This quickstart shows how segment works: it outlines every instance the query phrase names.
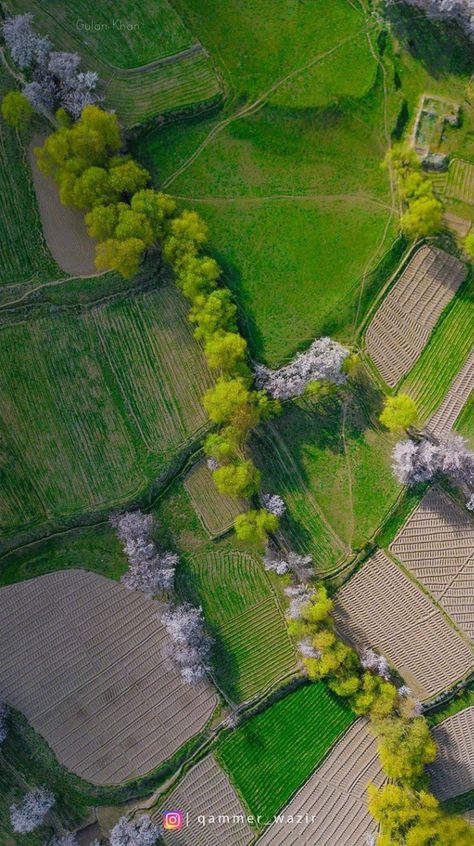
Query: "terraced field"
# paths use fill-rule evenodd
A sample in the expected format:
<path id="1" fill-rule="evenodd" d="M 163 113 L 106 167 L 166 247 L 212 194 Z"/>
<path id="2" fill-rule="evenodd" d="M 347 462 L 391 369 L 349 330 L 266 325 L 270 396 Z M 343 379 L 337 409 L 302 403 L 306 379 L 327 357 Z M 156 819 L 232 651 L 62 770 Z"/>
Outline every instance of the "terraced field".
<path id="1" fill-rule="evenodd" d="M 438 745 L 438 755 L 434 763 L 428 768 L 431 779 L 432 790 L 441 801 L 474 790 L 474 706 L 470 706 L 445 720 L 434 728 L 433 735 Z"/>
<path id="2" fill-rule="evenodd" d="M 197 555 L 183 562 L 178 571 L 178 589 L 182 597 L 202 606 L 207 623 L 215 637 L 214 658 L 214 671 L 219 683 L 234 701 L 241 701 L 251 697 L 294 669 L 296 664 L 294 649 L 289 639 L 283 615 L 261 563 L 245 554 L 227 550 L 211 550 L 202 555 Z"/>
<path id="3" fill-rule="evenodd" d="M 233 525 L 236 516 L 247 509 L 248 505 L 245 500 L 232 498 L 219 493 L 214 483 L 211 472 L 208 468 L 206 462 L 202 461 L 193 468 L 185 478 L 184 485 L 192 501 L 194 507 L 204 527 L 211 537 L 216 537 L 228 531 Z"/>
<path id="4" fill-rule="evenodd" d="M 360 648 L 369 647 L 376 649 L 397 669 L 415 693 L 422 699 L 428 699 L 447 688 L 474 669 L 474 655 L 467 645 L 446 621 L 444 617 L 423 592 L 381 551 L 377 551 L 337 594 L 335 600 L 335 617 L 337 626 L 343 636 Z"/>
<path id="5" fill-rule="evenodd" d="M 3 446 L 0 462 L 2 485 L 0 522 L 5 533 L 82 512 L 106 507 L 132 497 L 142 490 L 206 422 L 200 399 L 201 393 L 210 383 L 210 376 L 187 321 L 185 306 L 174 290 L 165 288 L 124 301 L 105 304 L 73 316 L 61 313 L 3 327 L 0 336 L 0 394 L 2 399 L 0 417 Z"/>
<path id="6" fill-rule="evenodd" d="M 390 546 L 391 551 L 413 574 L 435 598 L 462 630 L 474 640 L 474 521 L 469 513 L 461 508 L 439 489 L 433 488 L 426 495 L 410 516 Z"/>
<path id="7" fill-rule="evenodd" d="M 97 9 L 87 0 L 82 0 L 73 7 L 66 7 L 57 0 L 8 0 L 8 8 L 14 12 L 33 12 L 37 28 L 52 39 L 56 49 L 77 52 L 83 57 L 86 69 L 98 71 L 105 94 L 107 105 L 117 110 L 124 124 L 129 128 L 158 115 L 188 107 L 200 106 L 220 98 L 222 92 L 220 83 L 208 54 L 183 22 L 169 0 L 148 1 L 138 6 L 128 0 L 122 0 L 118 3 L 106 0 Z M 89 29 L 92 20 L 96 25 L 96 29 Z"/>
<path id="8" fill-rule="evenodd" d="M 448 174 L 447 184 L 444 189 L 444 193 L 446 197 L 470 204 L 474 204 L 474 164 L 460 159 L 456 159 L 450 163 Z"/>
<path id="9" fill-rule="evenodd" d="M 366 792 L 369 782 L 380 787 L 385 780 L 378 760 L 375 739 L 368 733 L 366 720 L 357 720 L 331 751 L 325 760 L 311 776 L 280 814 L 285 820 L 289 817 L 297 820 L 301 814 L 301 824 L 287 824 L 276 822 L 270 826 L 258 841 L 259 846 L 292 846 L 297 843 L 322 846 L 352 846 L 369 842 L 369 837 L 375 834 L 378 826 L 368 812 Z"/>
<path id="10" fill-rule="evenodd" d="M 220 846 L 245 846 L 252 841 L 254 834 L 246 820 L 246 813 L 225 772 L 219 766 L 211 753 L 190 770 L 161 806 L 165 809 L 174 808 L 184 808 L 186 813 L 186 825 L 181 831 L 164 831 L 163 838 L 166 846 Z M 198 817 L 203 815 L 206 819 L 214 815 L 216 823 L 208 822 L 204 825 L 198 821 Z M 151 816 L 160 823 L 162 814 L 158 811 Z"/>
<path id="11" fill-rule="evenodd" d="M 458 290 L 467 273 L 467 269 L 458 259 L 435 247 L 423 246 L 414 255 L 385 299 L 368 327 L 365 340 L 367 351 L 389 386 L 394 387 L 409 372 L 422 352 L 440 315 Z"/>
<path id="12" fill-rule="evenodd" d="M 186 685 L 175 671 L 170 669 L 162 654 L 167 638 L 165 630 L 157 620 L 157 603 L 100 576 L 77 569 L 45 576 L 0 589 L 0 686 L 7 702 L 24 713 L 31 724 L 49 743 L 61 763 L 93 784 L 116 784 L 148 772 L 159 765 L 202 728 L 211 715 L 218 699 L 208 684 Z"/>
<path id="13" fill-rule="evenodd" d="M 307 684 L 287 695 L 219 741 L 214 751 L 217 761 L 223 766 L 246 805 L 254 816 L 260 815 L 263 823 L 267 822 L 283 807 L 293 794 L 304 783 L 335 741 L 354 720 L 354 716 L 345 703 L 331 694 L 323 683 Z"/>
<path id="14" fill-rule="evenodd" d="M 26 145 L 21 144 L 18 134 L 8 127 L 2 119 L 0 123 L 0 186 L 2 198 L 2 210 L 0 228 L 2 247 L 0 254 L 0 285 L 32 280 L 39 281 L 60 278 L 63 274 L 54 261 L 46 245 L 41 226 L 35 192 L 29 170 Z M 14 86 L 5 69 L 0 63 L 0 98 Z"/>
<path id="15" fill-rule="evenodd" d="M 438 436 L 447 433 L 452 430 L 468 399 L 474 389 L 474 347 L 461 369 L 450 386 L 441 404 L 428 422 L 427 429 L 434 434 Z"/>
<path id="16" fill-rule="evenodd" d="M 440 405 L 467 361 L 474 346 L 474 281 L 470 275 L 440 319 L 436 329 L 415 365 L 400 384 L 399 390 L 407 393 L 415 399 L 419 410 L 422 423 L 427 422 Z"/>

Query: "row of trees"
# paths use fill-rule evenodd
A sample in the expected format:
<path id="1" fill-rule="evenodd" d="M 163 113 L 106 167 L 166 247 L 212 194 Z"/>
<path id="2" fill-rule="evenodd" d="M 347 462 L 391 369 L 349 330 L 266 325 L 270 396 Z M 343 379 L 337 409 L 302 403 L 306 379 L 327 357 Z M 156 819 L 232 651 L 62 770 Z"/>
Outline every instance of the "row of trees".
<path id="1" fill-rule="evenodd" d="M 85 106 L 98 102 L 100 98 L 97 91 L 98 77 L 97 73 L 89 71 L 84 72 L 80 70 L 81 59 L 78 54 L 53 51 L 53 44 L 47 36 L 40 36 L 33 27 L 33 14 L 27 13 L 6 18 L 2 27 L 4 39 L 13 61 L 20 69 L 27 71 L 30 78 L 24 85 L 22 92 L 10 92 L 6 97 L 3 113 L 9 123 L 21 129 L 31 115 L 31 108 L 40 113 L 51 113 L 61 108 L 74 118 L 79 118 Z M 26 107 L 25 102 L 31 106 L 30 110 Z"/>
<path id="2" fill-rule="evenodd" d="M 371 730 L 377 739 L 377 749 L 382 768 L 391 783 L 379 789 L 372 785 L 369 789 L 369 809 L 380 825 L 380 833 L 376 840 L 377 846 L 453 846 L 472 846 L 472 829 L 467 821 L 445 814 L 427 787 L 426 765 L 435 761 L 437 749 L 420 704 L 405 685 L 397 689 L 391 680 L 388 661 L 371 649 L 365 649 L 361 656 L 338 637 L 331 615 L 333 603 L 324 587 L 313 590 L 301 585 L 290 589 L 289 628 L 298 641 L 303 664 L 310 679 L 326 681 L 331 690 L 347 700 L 355 714 L 369 716 Z"/>
<path id="3" fill-rule="evenodd" d="M 153 518 L 151 514 L 145 514 L 141 510 L 112 514 L 109 519 L 123 545 L 124 552 L 129 562 L 129 569 L 121 580 L 124 585 L 131 590 L 139 590 L 150 596 L 173 589 L 175 569 L 178 562 L 178 556 L 170 552 L 159 552 L 152 537 L 153 527 Z"/>
<path id="4" fill-rule="evenodd" d="M 443 206 L 435 196 L 432 181 L 422 169 L 415 151 L 406 143 L 401 143 L 393 146 L 388 152 L 386 158 L 386 164 L 396 175 L 400 194 L 405 210 L 400 219 L 400 226 L 403 233 L 411 240 L 416 240 L 433 234 L 441 229 L 442 225 Z"/>

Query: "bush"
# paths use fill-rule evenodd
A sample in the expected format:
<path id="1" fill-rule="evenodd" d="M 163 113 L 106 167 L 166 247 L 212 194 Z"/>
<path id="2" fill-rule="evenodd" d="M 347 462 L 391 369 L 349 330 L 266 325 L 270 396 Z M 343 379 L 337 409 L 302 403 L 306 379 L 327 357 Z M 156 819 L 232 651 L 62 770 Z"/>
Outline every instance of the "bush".
<path id="1" fill-rule="evenodd" d="M 261 546 L 265 545 L 268 539 L 268 533 L 274 531 L 278 528 L 279 522 L 277 517 L 264 509 L 252 510 L 238 516 L 234 522 L 234 526 L 237 537 L 243 541 Z"/>
<path id="2" fill-rule="evenodd" d="M 2 115 L 6 123 L 10 126 L 20 131 L 24 130 L 30 123 L 33 112 L 33 108 L 26 97 L 19 91 L 9 91 L 3 98 L 1 106 Z"/>
<path id="3" fill-rule="evenodd" d="M 439 231 L 442 226 L 442 221 L 443 207 L 440 201 L 431 194 L 418 197 L 411 202 L 408 209 L 402 216 L 400 220 L 400 226 L 403 233 L 412 240 L 416 240 L 433 234 Z"/>
<path id="4" fill-rule="evenodd" d="M 231 373 L 242 367 L 246 357 L 247 351 L 247 342 L 242 336 L 237 333 L 218 330 L 216 333 L 209 337 L 205 345 L 204 352 L 209 366 L 213 369 L 220 369 L 227 373 Z"/>

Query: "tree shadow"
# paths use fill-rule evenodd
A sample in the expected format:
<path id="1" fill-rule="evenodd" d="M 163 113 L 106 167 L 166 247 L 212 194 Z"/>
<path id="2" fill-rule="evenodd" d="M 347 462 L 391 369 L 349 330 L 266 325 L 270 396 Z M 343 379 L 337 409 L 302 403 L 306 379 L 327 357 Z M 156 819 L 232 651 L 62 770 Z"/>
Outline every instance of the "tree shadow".
<path id="1" fill-rule="evenodd" d="M 429 19 L 421 10 L 403 3 L 395 3 L 386 6 L 386 15 L 391 24 L 394 35 L 413 57 L 422 63 L 431 76 L 437 79 L 448 74 L 470 75 L 474 68 L 474 46 L 458 24 L 453 22 Z"/>

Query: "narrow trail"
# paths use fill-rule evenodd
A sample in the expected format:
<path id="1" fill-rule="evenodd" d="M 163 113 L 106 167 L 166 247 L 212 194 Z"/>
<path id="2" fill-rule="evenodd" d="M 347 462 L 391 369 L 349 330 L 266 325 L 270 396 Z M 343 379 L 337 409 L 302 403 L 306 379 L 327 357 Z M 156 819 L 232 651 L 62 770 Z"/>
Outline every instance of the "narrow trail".
<path id="1" fill-rule="evenodd" d="M 257 204 L 267 202 L 306 201 L 334 201 L 334 200 L 366 202 L 388 210 L 392 208 L 390 205 L 367 194 L 363 193 L 342 193 L 332 193 L 326 194 L 322 193 L 294 194 L 282 194 L 255 196 L 250 196 L 246 195 L 231 197 L 218 196 L 198 197 L 191 197 L 183 195 L 172 194 L 173 199 L 195 203 L 208 204 Z"/>
<path id="2" fill-rule="evenodd" d="M 66 283 L 88 279 L 94 279 L 105 275 L 111 271 L 103 271 L 89 274 L 74 276 L 68 276 L 62 279 L 59 279 L 46 282 L 28 290 L 17 299 L 2 303 L 0 303 L 0 311 L 3 310 L 8 309 L 21 303 L 29 297 L 40 290 L 51 287 L 62 285 Z"/>
<path id="3" fill-rule="evenodd" d="M 316 56 L 304 65 L 295 69 L 277 81 L 268 89 L 256 98 L 253 102 L 216 124 L 197 148 L 179 168 L 162 182 L 162 189 L 166 189 L 170 185 L 183 173 L 189 168 L 217 135 L 231 123 L 239 119 L 253 114 L 261 108 L 272 94 L 293 78 L 316 65 L 335 52 L 345 44 L 356 39 L 361 33 L 366 31 L 365 27 L 355 34 L 343 39 L 330 49 Z"/>

